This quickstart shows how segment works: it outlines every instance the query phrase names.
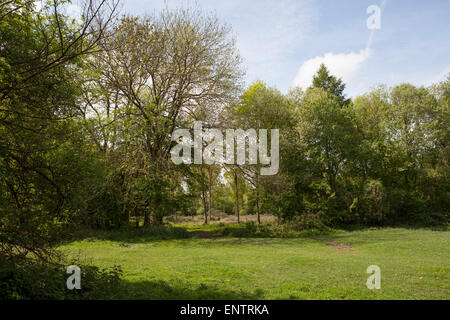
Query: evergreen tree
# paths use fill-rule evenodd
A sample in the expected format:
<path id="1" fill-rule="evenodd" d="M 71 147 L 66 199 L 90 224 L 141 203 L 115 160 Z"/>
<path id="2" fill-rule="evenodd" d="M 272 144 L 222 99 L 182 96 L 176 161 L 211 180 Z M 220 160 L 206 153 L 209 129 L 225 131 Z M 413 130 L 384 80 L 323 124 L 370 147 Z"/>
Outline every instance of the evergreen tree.
<path id="1" fill-rule="evenodd" d="M 323 89 L 333 96 L 336 97 L 340 105 L 348 104 L 350 100 L 345 98 L 344 90 L 346 86 L 342 79 L 331 75 L 329 71 L 323 63 L 322 63 L 318 71 L 314 77 L 311 88 L 321 88 Z"/>

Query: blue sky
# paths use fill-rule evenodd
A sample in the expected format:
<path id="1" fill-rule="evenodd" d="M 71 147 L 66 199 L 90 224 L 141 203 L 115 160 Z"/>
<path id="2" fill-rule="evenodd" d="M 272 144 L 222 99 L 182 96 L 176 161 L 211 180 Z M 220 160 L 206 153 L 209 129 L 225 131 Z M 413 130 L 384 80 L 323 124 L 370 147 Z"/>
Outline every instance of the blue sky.
<path id="1" fill-rule="evenodd" d="M 371 32 L 365 24 L 369 16 L 366 11 L 370 5 L 382 6 L 382 0 L 218 0 L 132 0 L 123 0 L 123 11 L 135 14 L 145 14 L 160 10 L 166 5 L 171 8 L 196 4 L 206 11 L 214 10 L 222 21 L 231 25 L 236 36 L 238 49 L 243 57 L 247 83 L 260 79 L 284 92 L 295 85 L 307 86 L 318 64 L 325 62 L 330 69 L 347 83 L 347 95 L 354 96 L 366 92 L 373 86 L 379 84 L 395 85 L 404 82 L 408 82 L 418 85 L 427 85 L 444 79 L 450 71 L 450 1 L 446 0 L 413 1 L 409 0 L 386 0 L 381 16 L 381 29 L 374 32 L 372 41 L 368 47 L 368 42 Z"/>

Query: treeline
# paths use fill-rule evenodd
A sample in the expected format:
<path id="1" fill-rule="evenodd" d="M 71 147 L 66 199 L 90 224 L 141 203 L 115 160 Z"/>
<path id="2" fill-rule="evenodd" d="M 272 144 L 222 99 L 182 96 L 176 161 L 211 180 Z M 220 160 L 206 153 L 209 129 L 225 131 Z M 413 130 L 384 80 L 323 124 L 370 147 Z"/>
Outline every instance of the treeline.
<path id="1" fill-rule="evenodd" d="M 51 2 L 37 13 L 33 1 L 16 0 L 0 3 L 0 247 L 2 258 L 19 259 L 33 254 L 44 259 L 48 258 L 52 241 L 64 230 L 81 226 L 117 228 L 142 221 L 143 225 L 162 224 L 165 216 L 176 214 L 187 215 L 203 214 L 207 224 L 215 209 L 231 213 L 275 214 L 283 220 L 310 217 L 330 226 L 346 224 L 448 223 L 449 191 L 449 115 L 450 79 L 428 88 L 404 84 L 392 88 L 380 87 L 352 100 L 344 96 L 345 85 L 322 65 L 309 89 L 296 88 L 285 94 L 258 81 L 243 90 L 241 61 L 229 28 L 212 15 L 206 15 L 199 9 L 168 10 L 146 17 L 118 16 L 116 1 L 87 1 L 81 20 L 67 16 L 62 9 L 67 1 Z M 280 129 L 280 173 L 275 176 L 260 176 L 259 166 L 215 165 L 174 165 L 170 158 L 170 151 L 174 144 L 170 134 L 177 128 L 191 128 L 194 121 L 202 121 L 205 128 L 249 128 Z"/>
<path id="2" fill-rule="evenodd" d="M 276 206 L 271 210 L 286 218 L 304 214 L 316 215 L 328 225 L 359 224 L 371 225 L 404 224 L 423 225 L 448 222 L 449 194 L 449 117 L 450 77 L 445 81 L 429 88 L 417 87 L 410 84 L 404 84 L 389 88 L 381 86 L 353 100 L 347 100 L 342 93 L 344 88 L 342 81 L 328 74 L 326 67 L 322 66 L 315 77 L 312 86 L 303 93 L 296 93 L 294 98 L 287 96 L 296 124 L 285 133 L 281 154 L 282 171 L 280 178 L 282 188 L 278 193 L 268 193 Z"/>
<path id="3" fill-rule="evenodd" d="M 246 213 L 272 213 L 284 219 L 319 220 L 329 226 L 356 225 L 390 225 L 394 224 L 427 225 L 448 223 L 449 193 L 449 117 L 450 77 L 445 81 L 427 88 L 404 84 L 391 88 L 380 86 L 353 100 L 347 99 L 343 93 L 346 84 L 330 74 L 323 64 L 315 76 L 311 87 L 305 90 L 294 88 L 286 96 L 260 82 L 253 84 L 245 91 L 233 112 L 236 125 L 248 128 L 280 128 L 280 173 L 276 176 L 258 176 L 257 167 L 239 167 L 238 172 L 242 179 L 242 202 Z M 217 208 L 226 208 L 230 212 L 233 190 L 231 184 L 218 188 Z"/>

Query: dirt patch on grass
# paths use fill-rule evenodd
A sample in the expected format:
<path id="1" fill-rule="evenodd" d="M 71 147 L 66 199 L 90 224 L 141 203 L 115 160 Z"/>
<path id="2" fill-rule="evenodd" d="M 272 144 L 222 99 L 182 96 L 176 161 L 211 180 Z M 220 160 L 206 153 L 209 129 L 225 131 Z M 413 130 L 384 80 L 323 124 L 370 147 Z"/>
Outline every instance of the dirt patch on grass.
<path id="1" fill-rule="evenodd" d="M 212 239 L 225 237 L 222 235 L 218 234 L 207 231 L 197 231 L 195 232 L 191 232 L 191 235 L 194 237 L 202 238 L 207 239 Z"/>
<path id="2" fill-rule="evenodd" d="M 327 244 L 327 246 L 333 247 L 342 250 L 351 250 L 354 248 L 351 246 L 346 244 L 335 242 L 337 241 L 329 241 L 325 244 Z"/>

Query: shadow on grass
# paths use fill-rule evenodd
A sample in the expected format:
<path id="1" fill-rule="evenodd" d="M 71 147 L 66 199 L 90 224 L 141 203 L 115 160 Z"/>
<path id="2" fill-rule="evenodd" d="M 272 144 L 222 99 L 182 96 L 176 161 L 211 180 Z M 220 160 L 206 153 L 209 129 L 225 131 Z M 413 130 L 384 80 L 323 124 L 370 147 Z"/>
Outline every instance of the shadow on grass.
<path id="1" fill-rule="evenodd" d="M 155 243 L 171 240 L 179 240 L 188 239 L 191 241 L 181 241 L 176 244 L 180 246 L 192 246 L 192 245 L 205 247 L 216 246 L 230 246 L 250 244 L 264 245 L 285 244 L 287 240 L 291 240 L 295 239 L 310 242 L 315 241 L 317 236 L 325 236 L 330 233 L 316 230 L 306 230 L 298 232 L 273 233 L 266 231 L 262 232 L 259 230 L 250 230 L 244 225 L 232 225 L 216 226 L 213 228 L 207 225 L 204 231 L 203 226 L 190 230 L 180 226 L 176 227 L 164 225 L 165 226 L 152 226 L 141 228 L 128 228 L 112 230 L 85 229 L 67 233 L 60 239 L 59 244 L 65 244 L 77 241 L 87 241 L 91 242 L 100 241 L 111 241 L 120 243 L 121 247 L 130 244 L 137 244 L 150 242 Z"/>
<path id="2" fill-rule="evenodd" d="M 65 244 L 76 241 L 111 241 L 134 244 L 150 242 L 156 242 L 177 239 L 202 239 L 209 240 L 232 239 L 242 243 L 246 238 L 251 242 L 267 238 L 267 242 L 273 243 L 275 239 L 286 238 L 284 239 L 305 238 L 310 238 L 316 235 L 322 235 L 325 233 L 317 230 L 305 230 L 301 232 L 295 232 L 275 233 L 268 230 L 250 229 L 244 225 L 232 225 L 216 226 L 212 228 L 208 226 L 204 227 L 200 226 L 192 230 L 189 230 L 183 227 L 176 227 L 168 225 L 161 226 L 152 226 L 140 228 L 128 228 L 113 230 L 83 229 L 64 233 L 64 236 L 60 238 L 59 244 Z"/>
<path id="3" fill-rule="evenodd" d="M 169 284 L 168 282 L 160 280 L 147 280 L 134 282 L 130 281 L 123 281 L 120 291 L 114 297 L 114 299 L 129 300 L 240 300 L 263 299 L 264 295 L 262 290 L 256 288 L 255 292 L 233 291 L 220 288 L 216 286 L 207 285 L 202 283 L 196 287 L 180 282 Z"/>
<path id="4" fill-rule="evenodd" d="M 290 240 L 295 239 L 309 241 L 320 241 L 341 239 L 342 240 L 351 237 L 354 243 L 360 241 L 364 243 L 368 242 L 397 240 L 395 233 L 401 233 L 400 229 L 396 230 L 393 235 L 385 233 L 371 236 L 369 239 L 353 239 L 354 232 L 369 231 L 382 229 L 383 230 L 388 230 L 392 228 L 383 228 L 367 227 L 363 228 L 355 227 L 347 230 L 339 229 L 318 230 L 316 229 L 297 231 L 280 231 L 276 229 L 272 230 L 270 225 L 262 225 L 257 227 L 253 224 L 247 225 L 229 225 L 201 226 L 191 229 L 180 226 L 175 227 L 170 225 L 156 226 L 152 226 L 141 228 L 127 228 L 116 230 L 101 230 L 91 229 L 79 230 L 70 233 L 66 233 L 59 243 L 61 244 L 84 240 L 87 241 L 112 241 L 119 242 L 125 245 L 152 242 L 158 242 L 177 239 L 190 239 L 193 241 L 181 241 L 178 245 L 200 245 L 205 246 L 220 245 L 224 246 L 229 245 L 257 243 L 262 245 L 269 244 L 286 243 L 286 240 Z M 439 231 L 448 231 L 448 228 L 427 228 L 428 230 Z"/>
<path id="5" fill-rule="evenodd" d="M 95 266 L 81 265 L 82 279 L 82 290 L 67 290 L 66 285 L 67 274 L 65 267 L 44 265 L 39 263 L 25 264 L 16 264 L 8 262 L 0 262 L 0 300 L 120 300 L 173 300 L 177 299 L 188 300 L 237 300 L 260 299 L 264 298 L 263 290 L 257 289 L 253 292 L 248 292 L 241 290 L 234 291 L 223 288 L 227 284 L 206 284 L 202 283 L 196 284 L 189 284 L 182 281 L 174 281 L 168 282 L 160 280 L 131 281 L 124 279 L 121 269 L 117 267 L 106 269 L 101 269 Z"/>
<path id="6" fill-rule="evenodd" d="M 100 240 L 113 241 L 125 243 L 143 243 L 152 241 L 156 241 L 176 239 L 184 239 L 192 237 L 185 228 L 168 226 L 150 226 L 143 228 L 129 228 L 114 230 L 104 230 L 88 229 L 75 231 L 68 233 L 61 239 L 60 243 L 69 243 L 75 241 L 98 241 Z"/>

